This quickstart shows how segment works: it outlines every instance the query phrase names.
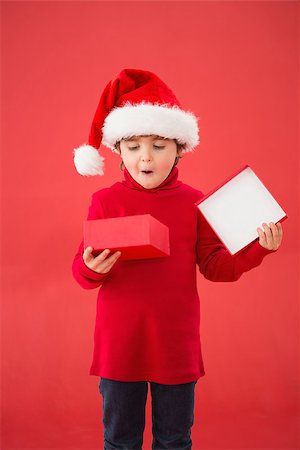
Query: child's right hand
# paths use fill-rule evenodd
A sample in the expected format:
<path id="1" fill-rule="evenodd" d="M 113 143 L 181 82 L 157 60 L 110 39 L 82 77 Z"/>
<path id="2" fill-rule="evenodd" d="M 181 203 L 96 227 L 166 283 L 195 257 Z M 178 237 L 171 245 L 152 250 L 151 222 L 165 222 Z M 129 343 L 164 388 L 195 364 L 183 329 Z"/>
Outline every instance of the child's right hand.
<path id="1" fill-rule="evenodd" d="M 84 251 L 83 255 L 83 259 L 86 266 L 92 270 L 98 273 L 105 273 L 109 272 L 112 267 L 120 256 L 122 252 L 118 251 L 107 257 L 110 251 L 109 249 L 106 249 L 99 254 L 95 258 L 92 254 L 93 248 L 88 246 Z"/>

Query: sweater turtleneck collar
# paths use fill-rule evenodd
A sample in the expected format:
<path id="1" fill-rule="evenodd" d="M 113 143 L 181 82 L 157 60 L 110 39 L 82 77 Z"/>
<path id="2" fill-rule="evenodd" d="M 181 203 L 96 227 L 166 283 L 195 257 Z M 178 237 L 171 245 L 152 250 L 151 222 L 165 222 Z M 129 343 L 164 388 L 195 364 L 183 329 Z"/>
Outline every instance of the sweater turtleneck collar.
<path id="1" fill-rule="evenodd" d="M 124 179 L 122 182 L 122 184 L 132 189 L 149 192 L 151 193 L 156 192 L 160 190 L 164 190 L 173 189 L 177 187 L 182 184 L 182 182 L 178 180 L 178 169 L 175 165 L 173 168 L 166 179 L 158 186 L 154 188 L 145 188 L 136 181 L 134 179 L 130 174 L 128 170 L 124 166 Z"/>

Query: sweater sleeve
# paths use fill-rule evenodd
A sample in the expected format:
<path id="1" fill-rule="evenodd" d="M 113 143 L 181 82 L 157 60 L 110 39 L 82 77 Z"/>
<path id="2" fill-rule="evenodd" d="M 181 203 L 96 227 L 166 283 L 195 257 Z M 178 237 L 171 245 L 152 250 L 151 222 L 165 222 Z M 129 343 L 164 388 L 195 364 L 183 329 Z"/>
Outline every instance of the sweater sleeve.
<path id="1" fill-rule="evenodd" d="M 83 260 L 84 244 L 83 240 L 82 240 L 75 255 L 72 265 L 72 273 L 74 278 L 79 284 L 82 288 L 87 289 L 91 289 L 96 288 L 101 286 L 104 280 L 108 275 L 108 273 L 102 274 L 98 273 L 87 267 Z M 92 220 L 104 218 L 104 216 L 100 201 L 93 193 L 88 213 L 87 220 Z"/>
<path id="2" fill-rule="evenodd" d="M 266 249 L 259 244 L 258 240 L 256 240 L 244 249 L 232 256 L 230 253 L 210 226 L 198 208 L 197 215 L 197 262 L 200 271 L 208 280 L 220 282 L 226 282 L 238 280 L 244 272 L 248 271 L 260 264 L 265 256 L 276 251 Z"/>

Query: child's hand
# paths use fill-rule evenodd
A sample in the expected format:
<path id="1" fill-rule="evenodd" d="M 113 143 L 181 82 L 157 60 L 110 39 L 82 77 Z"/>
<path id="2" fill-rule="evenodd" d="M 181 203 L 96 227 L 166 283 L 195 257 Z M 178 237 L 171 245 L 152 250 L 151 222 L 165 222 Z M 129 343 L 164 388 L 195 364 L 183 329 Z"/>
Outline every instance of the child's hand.
<path id="1" fill-rule="evenodd" d="M 263 225 L 264 231 L 263 231 L 259 228 L 257 228 L 258 233 L 259 237 L 259 242 L 261 246 L 269 250 L 277 250 L 281 244 L 283 233 L 282 226 L 280 222 L 276 224 L 275 224 L 271 222 L 269 227 L 266 223 L 261 224 Z"/>
<path id="2" fill-rule="evenodd" d="M 112 267 L 120 256 L 122 252 L 118 251 L 110 255 L 112 256 L 107 257 L 110 251 L 110 250 L 106 249 L 99 254 L 95 258 L 92 254 L 93 248 L 88 246 L 84 251 L 83 256 L 83 260 L 87 267 L 94 271 L 98 273 L 105 273 L 109 272 Z"/>

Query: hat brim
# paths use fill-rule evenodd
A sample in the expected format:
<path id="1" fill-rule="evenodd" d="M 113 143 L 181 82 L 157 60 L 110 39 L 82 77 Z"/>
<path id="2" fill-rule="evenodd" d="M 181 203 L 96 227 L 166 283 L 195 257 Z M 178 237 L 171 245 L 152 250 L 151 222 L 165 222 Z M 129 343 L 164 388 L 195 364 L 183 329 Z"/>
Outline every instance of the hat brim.
<path id="1" fill-rule="evenodd" d="M 115 108 L 107 115 L 102 128 L 103 137 L 102 144 L 113 150 L 117 142 L 124 138 L 142 135 L 157 135 L 165 138 L 176 139 L 179 143 L 184 145 L 183 152 L 191 151 L 200 143 L 198 126 L 196 117 L 192 112 L 184 111 L 177 106 L 155 104 L 144 102 L 137 104 L 132 104 L 128 102 L 124 106 Z"/>

